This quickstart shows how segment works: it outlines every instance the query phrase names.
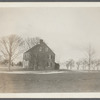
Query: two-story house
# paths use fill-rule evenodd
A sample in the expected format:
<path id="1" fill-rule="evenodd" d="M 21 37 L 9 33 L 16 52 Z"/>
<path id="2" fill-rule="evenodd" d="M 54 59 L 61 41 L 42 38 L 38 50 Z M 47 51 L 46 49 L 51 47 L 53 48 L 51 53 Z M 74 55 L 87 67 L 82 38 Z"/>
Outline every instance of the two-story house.
<path id="1" fill-rule="evenodd" d="M 23 66 L 24 68 L 28 68 L 34 70 L 51 70 L 55 69 L 55 53 L 49 48 L 45 42 L 42 41 L 44 40 L 40 40 L 40 43 L 36 45 L 27 51 L 23 54 Z"/>

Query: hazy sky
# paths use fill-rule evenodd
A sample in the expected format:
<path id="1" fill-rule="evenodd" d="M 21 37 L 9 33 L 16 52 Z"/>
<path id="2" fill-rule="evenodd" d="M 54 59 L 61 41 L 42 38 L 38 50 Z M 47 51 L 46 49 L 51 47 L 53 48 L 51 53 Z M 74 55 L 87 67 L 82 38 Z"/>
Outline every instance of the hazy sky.
<path id="1" fill-rule="evenodd" d="M 32 8 L 0 8 L 0 36 L 11 34 L 19 34 L 24 37 L 22 38 L 29 37 L 35 37 L 37 36 L 44 39 L 44 40 L 54 52 L 55 52 L 57 61 L 64 61 L 71 58 L 76 59 L 78 59 L 84 57 L 84 52 L 86 47 L 90 44 L 94 47 L 97 52 L 97 56 L 100 57 L 100 33 L 100 8 L 81 8 L 75 7 L 77 8 L 71 7 L 64 7 L 66 8 L 60 7 L 56 8 L 48 7 L 34 7 Z"/>

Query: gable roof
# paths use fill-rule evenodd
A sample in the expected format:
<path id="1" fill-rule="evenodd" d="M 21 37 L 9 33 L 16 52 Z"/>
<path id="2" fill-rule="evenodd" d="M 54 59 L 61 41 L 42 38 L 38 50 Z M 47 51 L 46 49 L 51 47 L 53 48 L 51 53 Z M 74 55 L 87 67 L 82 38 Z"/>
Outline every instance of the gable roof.
<path id="1" fill-rule="evenodd" d="M 43 42 L 50 50 L 53 54 L 55 54 L 48 45 L 44 42 Z"/>
<path id="2" fill-rule="evenodd" d="M 41 44 L 38 44 L 34 46 L 25 52 L 23 53 L 26 53 L 32 50 L 33 49 L 34 49 L 40 45 Z"/>
<path id="3" fill-rule="evenodd" d="M 34 49 L 35 49 L 39 46 L 42 45 L 40 44 L 42 43 L 38 44 L 34 46 L 25 52 L 25 53 L 29 52 Z M 49 49 L 53 54 L 55 54 L 49 47 L 45 42 L 43 42 Z"/>

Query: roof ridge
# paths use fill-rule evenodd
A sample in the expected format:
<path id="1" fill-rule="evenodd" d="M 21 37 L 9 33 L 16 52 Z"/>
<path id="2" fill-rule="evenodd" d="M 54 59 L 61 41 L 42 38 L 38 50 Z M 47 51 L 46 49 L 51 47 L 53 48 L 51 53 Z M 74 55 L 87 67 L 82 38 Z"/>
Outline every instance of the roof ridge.
<path id="1" fill-rule="evenodd" d="M 36 47 L 36 46 L 41 44 L 37 44 L 27 50 L 25 53 L 30 51 L 31 49 Z"/>
<path id="2" fill-rule="evenodd" d="M 41 45 L 39 44 L 41 43 L 37 44 L 25 52 L 26 53 L 30 51 L 30 50 L 35 48 L 36 46 Z M 50 50 L 51 52 L 55 54 L 51 48 L 44 42 L 43 42 Z"/>

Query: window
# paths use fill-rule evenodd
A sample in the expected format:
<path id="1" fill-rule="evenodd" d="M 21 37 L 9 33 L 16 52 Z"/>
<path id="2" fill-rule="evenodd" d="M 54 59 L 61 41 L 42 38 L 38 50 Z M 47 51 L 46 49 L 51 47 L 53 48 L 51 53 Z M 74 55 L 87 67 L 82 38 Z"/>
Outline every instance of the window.
<path id="1" fill-rule="evenodd" d="M 25 53 L 24 55 L 24 59 L 27 60 L 30 58 L 30 54 L 29 53 Z"/>
<path id="2" fill-rule="evenodd" d="M 53 60 L 54 58 L 53 54 L 51 59 Z"/>
<path id="3" fill-rule="evenodd" d="M 53 64 L 51 62 L 51 68 Z"/>
<path id="4" fill-rule="evenodd" d="M 49 55 L 49 59 L 51 59 L 52 55 Z"/>
<path id="5" fill-rule="evenodd" d="M 41 48 L 40 46 L 39 51 L 42 51 L 42 47 Z"/>
<path id="6" fill-rule="evenodd" d="M 26 55 L 27 60 L 28 59 L 30 58 L 30 54 L 28 52 Z"/>
<path id="7" fill-rule="evenodd" d="M 51 65 L 51 63 L 49 62 L 47 62 L 47 67 L 50 67 Z"/>
<path id="8" fill-rule="evenodd" d="M 48 48 L 45 48 L 46 53 L 48 50 Z"/>
<path id="9" fill-rule="evenodd" d="M 47 61 L 47 63 L 47 68 L 49 65 Z"/>
<path id="10" fill-rule="evenodd" d="M 30 61 L 27 61 L 26 60 L 25 64 L 28 68 L 29 62 Z"/>

